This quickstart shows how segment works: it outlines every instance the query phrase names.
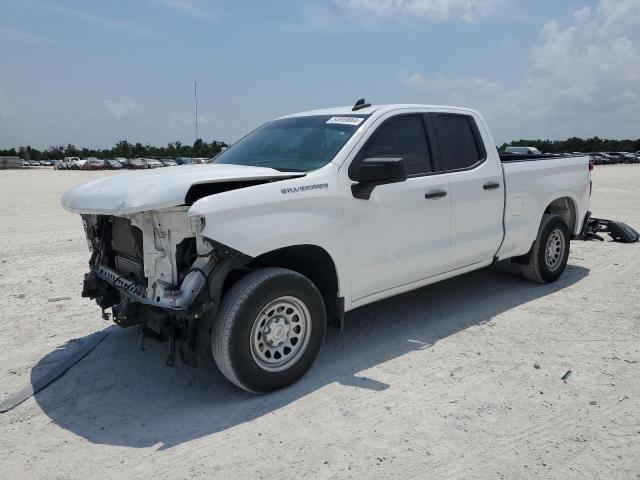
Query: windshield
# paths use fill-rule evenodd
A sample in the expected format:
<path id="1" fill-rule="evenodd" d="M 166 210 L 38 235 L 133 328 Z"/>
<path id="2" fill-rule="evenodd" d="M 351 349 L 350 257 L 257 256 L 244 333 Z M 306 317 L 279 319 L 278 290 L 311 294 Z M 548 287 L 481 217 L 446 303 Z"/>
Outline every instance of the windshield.
<path id="1" fill-rule="evenodd" d="M 338 116 L 318 115 L 280 119 L 270 122 L 255 130 L 215 158 L 214 163 L 267 167 L 282 171 L 312 171 L 329 163 L 369 115 L 344 115 Z"/>

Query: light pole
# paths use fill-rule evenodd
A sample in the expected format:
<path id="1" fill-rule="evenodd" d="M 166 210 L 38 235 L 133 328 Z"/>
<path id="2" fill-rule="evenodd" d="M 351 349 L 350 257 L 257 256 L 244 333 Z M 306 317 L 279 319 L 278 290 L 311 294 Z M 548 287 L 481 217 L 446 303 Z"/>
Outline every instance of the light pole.
<path id="1" fill-rule="evenodd" d="M 194 84 L 194 90 L 195 110 L 195 140 L 197 141 L 199 137 L 198 132 L 198 108 L 197 87 L 197 81 L 195 81 Z"/>

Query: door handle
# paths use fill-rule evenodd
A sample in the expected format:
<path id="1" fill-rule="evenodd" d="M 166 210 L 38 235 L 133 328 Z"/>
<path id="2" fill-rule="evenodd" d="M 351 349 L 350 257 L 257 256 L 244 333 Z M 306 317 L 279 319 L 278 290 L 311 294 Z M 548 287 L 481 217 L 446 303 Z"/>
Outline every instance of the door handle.
<path id="1" fill-rule="evenodd" d="M 447 195 L 447 192 L 443 190 L 434 190 L 425 194 L 425 198 L 428 199 L 436 199 L 444 197 Z"/>
<path id="2" fill-rule="evenodd" d="M 486 190 L 494 190 L 500 187 L 500 184 L 496 182 L 488 182 L 483 185 L 483 189 Z"/>

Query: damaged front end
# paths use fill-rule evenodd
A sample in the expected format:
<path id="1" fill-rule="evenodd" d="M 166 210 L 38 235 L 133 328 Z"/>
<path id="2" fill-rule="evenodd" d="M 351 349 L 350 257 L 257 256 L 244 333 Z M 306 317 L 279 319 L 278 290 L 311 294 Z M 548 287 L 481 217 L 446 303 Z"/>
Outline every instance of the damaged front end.
<path id="1" fill-rule="evenodd" d="M 103 318 L 110 319 L 122 327 L 138 326 L 141 340 L 146 336 L 171 342 L 167 364 L 173 364 L 177 352 L 186 364 L 196 365 L 209 346 L 210 331 L 215 317 L 225 281 L 231 271 L 249 262 L 250 257 L 201 235 L 205 219 L 187 214 L 188 206 L 152 210 L 118 216 L 108 215 L 83 214 L 82 218 L 91 253 L 90 272 L 85 275 L 82 297 L 94 298 L 103 311 Z"/>

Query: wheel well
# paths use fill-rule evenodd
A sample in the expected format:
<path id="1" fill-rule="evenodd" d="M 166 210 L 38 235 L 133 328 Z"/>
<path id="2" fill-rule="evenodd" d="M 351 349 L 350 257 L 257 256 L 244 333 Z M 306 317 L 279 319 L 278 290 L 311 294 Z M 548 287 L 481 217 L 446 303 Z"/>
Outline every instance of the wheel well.
<path id="1" fill-rule="evenodd" d="M 332 258 L 326 250 L 318 246 L 312 245 L 295 245 L 265 253 L 255 258 L 245 266 L 250 269 L 270 267 L 276 267 L 285 268 L 299 273 L 309 278 L 319 290 L 323 298 L 328 315 L 339 322 L 343 321 L 338 292 L 338 280 L 336 268 Z"/>
<path id="2" fill-rule="evenodd" d="M 561 197 L 550 203 L 545 210 L 544 213 L 559 215 L 565 222 L 571 235 L 574 235 L 577 216 L 575 205 L 572 199 L 568 197 Z"/>

